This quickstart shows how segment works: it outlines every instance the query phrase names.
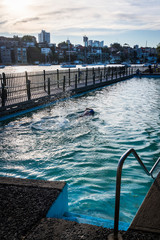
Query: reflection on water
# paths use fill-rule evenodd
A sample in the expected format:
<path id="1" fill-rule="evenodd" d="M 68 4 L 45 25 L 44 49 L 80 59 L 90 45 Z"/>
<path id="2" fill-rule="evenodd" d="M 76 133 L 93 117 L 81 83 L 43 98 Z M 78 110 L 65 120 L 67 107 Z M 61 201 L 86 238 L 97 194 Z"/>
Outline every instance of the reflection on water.
<path id="1" fill-rule="evenodd" d="M 136 150 L 149 170 L 160 155 L 160 79 L 144 79 L 134 79 L 112 85 L 97 91 L 91 92 L 84 96 L 57 103 L 53 106 L 1 124 L 0 129 L 1 146 L 0 169 L 0 175 L 27 178 L 54 180 L 63 180 L 68 182 L 69 188 L 69 210 L 73 212 L 109 219 L 113 219 L 114 213 L 115 182 L 117 165 L 120 158 L 125 151 L 132 147 Z M 152 183 L 152 179 L 144 174 L 143 170 L 131 155 L 126 161 L 124 165 L 122 177 L 121 200 L 121 206 L 120 221 L 131 222 L 138 208 Z M 79 117 L 87 106 L 95 110 L 95 116 Z"/>

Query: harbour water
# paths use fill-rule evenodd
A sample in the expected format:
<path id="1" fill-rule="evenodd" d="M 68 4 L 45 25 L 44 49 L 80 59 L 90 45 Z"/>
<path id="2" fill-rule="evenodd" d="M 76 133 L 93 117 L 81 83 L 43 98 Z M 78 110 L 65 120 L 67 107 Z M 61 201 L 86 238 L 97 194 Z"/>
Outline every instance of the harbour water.
<path id="1" fill-rule="evenodd" d="M 29 72 L 39 72 L 44 70 L 49 71 L 53 71 L 58 69 L 65 70 L 63 67 L 62 69 L 60 65 L 43 66 L 35 65 L 30 65 L 18 66 L 14 65 L 12 66 L 6 66 L 5 68 L 1 69 L 0 68 L 0 73 L 4 73 L 2 72 L 9 73 L 13 73 L 11 74 L 18 73 L 22 73 L 26 71 Z M 82 65 L 76 65 L 76 68 L 83 68 Z M 103 67 L 105 66 L 103 65 L 102 65 Z"/>
<path id="2" fill-rule="evenodd" d="M 48 71 L 53 71 L 58 69 L 61 70 L 65 70 L 65 68 L 61 68 L 61 65 L 42 66 L 36 65 L 30 65 L 18 66 L 14 65 L 12 66 L 7 66 L 4 68 L 0 69 L 0 74 L 4 72 L 5 73 L 12 73 L 10 74 L 19 73 L 24 73 L 25 71 L 30 72 L 37 72 L 45 70 Z M 76 68 L 84 68 L 89 67 L 87 68 L 100 67 L 104 67 L 104 64 L 101 65 L 91 64 L 86 66 L 80 65 L 76 65 L 75 69 Z M 106 65 L 107 67 L 110 66 L 110 67 L 117 66 L 123 66 L 120 64 L 113 64 L 109 65 Z M 143 67 L 142 66 L 143 64 L 139 64 L 138 66 Z M 137 66 L 138 65 L 131 65 L 133 66 Z"/>
<path id="3" fill-rule="evenodd" d="M 16 177 L 37 179 L 54 180 L 62 180 L 68 182 L 69 204 L 69 211 L 95 217 L 113 220 L 114 216 L 115 187 L 116 171 L 118 162 L 123 153 L 130 148 L 134 148 L 142 159 L 149 171 L 160 155 L 160 78 L 133 78 L 133 79 L 117 83 L 95 91 L 92 91 L 85 95 L 59 102 L 48 108 L 44 109 L 1 123 L 0 128 L 0 137 L 1 141 L 0 150 L 0 176 Z M 124 165 L 122 177 L 120 221 L 130 223 L 144 198 L 153 181 L 151 178 L 146 175 L 132 155 L 126 161 Z M 95 111 L 95 116 L 80 117 L 86 107 L 92 107 Z"/>

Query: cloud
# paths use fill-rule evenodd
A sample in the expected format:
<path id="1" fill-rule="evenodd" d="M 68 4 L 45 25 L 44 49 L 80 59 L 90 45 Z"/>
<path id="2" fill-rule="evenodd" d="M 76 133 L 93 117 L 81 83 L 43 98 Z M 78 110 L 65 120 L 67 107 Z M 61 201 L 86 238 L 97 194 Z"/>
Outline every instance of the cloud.
<path id="1" fill-rule="evenodd" d="M 61 8 L 58 10 L 51 11 L 41 14 L 45 16 L 48 15 L 46 16 L 50 15 L 54 16 L 67 14 L 70 13 L 68 14 L 78 13 L 83 11 L 87 11 L 88 8 L 86 7 L 84 8 Z"/>
<path id="2" fill-rule="evenodd" d="M 52 34 L 50 35 L 63 36 L 83 36 L 83 34 L 87 34 L 89 36 L 93 35 L 97 37 L 101 35 L 107 36 L 119 34 L 131 30 L 160 30 L 160 21 L 159 17 L 160 7 L 160 0 L 93 0 L 83 0 L 79 1 L 71 0 L 34 0 L 30 1 L 28 0 L 28 6 L 24 12 L 15 12 L 11 11 L 0 4 L 0 20 L 1 32 L 5 32 L 21 34 L 26 33 L 30 34 L 34 33 L 38 34 L 43 29 Z"/>
<path id="3" fill-rule="evenodd" d="M 32 21 L 37 21 L 41 18 L 37 17 L 33 17 L 35 18 L 28 18 L 20 20 L 14 23 L 14 25 L 25 23 L 34 22 Z"/>
<path id="4" fill-rule="evenodd" d="M 1 20 L 0 25 L 3 25 L 7 23 L 9 21 L 5 20 L 3 21 L 2 22 Z"/>

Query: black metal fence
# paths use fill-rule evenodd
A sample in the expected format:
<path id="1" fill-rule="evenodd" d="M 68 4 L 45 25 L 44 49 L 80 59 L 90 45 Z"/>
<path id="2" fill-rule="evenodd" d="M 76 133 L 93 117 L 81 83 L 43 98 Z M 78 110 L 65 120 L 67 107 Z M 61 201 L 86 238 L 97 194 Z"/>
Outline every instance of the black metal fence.
<path id="1" fill-rule="evenodd" d="M 123 67 L 106 67 L 74 69 L 58 70 L 52 71 L 34 72 L 30 73 L 26 72 L 25 73 L 9 74 L 4 73 L 0 75 L 0 107 L 4 108 L 5 107 L 20 103 L 26 102 L 26 101 L 38 99 L 71 91 L 76 91 L 81 88 L 84 88 L 92 86 L 103 83 L 120 78 L 131 75 L 136 73 L 137 67 L 127 67 L 121 66 Z"/>

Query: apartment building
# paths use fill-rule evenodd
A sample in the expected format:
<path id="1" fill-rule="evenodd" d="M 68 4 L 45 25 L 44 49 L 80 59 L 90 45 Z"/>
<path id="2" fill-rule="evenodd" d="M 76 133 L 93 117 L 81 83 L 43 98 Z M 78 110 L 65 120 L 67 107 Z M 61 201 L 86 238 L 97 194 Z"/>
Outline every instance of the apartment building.
<path id="1" fill-rule="evenodd" d="M 50 41 L 50 33 L 49 33 L 44 30 L 42 30 L 41 33 L 38 34 L 38 42 L 41 43 L 48 43 L 49 45 Z"/>

